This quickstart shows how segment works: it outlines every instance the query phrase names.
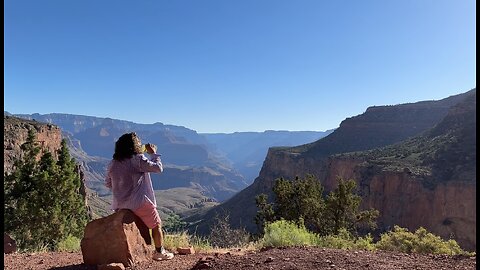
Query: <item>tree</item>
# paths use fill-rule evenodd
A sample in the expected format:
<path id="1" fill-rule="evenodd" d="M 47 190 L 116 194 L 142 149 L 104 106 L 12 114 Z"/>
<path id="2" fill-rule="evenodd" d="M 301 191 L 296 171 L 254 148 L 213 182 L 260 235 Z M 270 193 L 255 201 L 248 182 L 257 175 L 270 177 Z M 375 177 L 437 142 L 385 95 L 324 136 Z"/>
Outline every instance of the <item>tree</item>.
<path id="1" fill-rule="evenodd" d="M 182 221 L 182 220 L 180 216 L 178 214 L 172 213 L 166 218 L 164 223 L 162 226 L 163 229 L 168 232 L 180 232 L 186 229 L 187 223 L 188 222 Z"/>
<path id="2" fill-rule="evenodd" d="M 4 185 L 5 191 L 4 221 L 5 231 L 11 233 L 16 240 L 20 248 L 38 249 L 46 247 L 54 251 L 59 242 L 70 236 L 80 238 L 87 221 L 87 211 L 84 199 L 79 192 L 81 180 L 76 168 L 75 160 L 70 157 L 65 139 L 58 153 L 59 160 L 55 160 L 52 154 L 45 149 L 39 160 L 40 148 L 35 140 L 35 133 L 31 128 L 26 141 L 21 147 L 24 156 L 14 162 L 14 171 L 10 174 L 5 175 Z"/>
<path id="3" fill-rule="evenodd" d="M 323 232 L 323 221 L 322 216 L 324 211 L 325 205 L 322 195 L 323 189 L 320 182 L 312 175 L 306 175 L 306 177 L 301 179 L 297 176 L 293 182 L 282 178 L 277 179 L 273 188 L 275 195 L 275 202 L 274 206 L 275 218 L 277 220 L 282 218 L 290 221 L 294 221 L 300 224 L 304 224 L 306 228 L 312 231 L 319 232 Z"/>
<path id="4" fill-rule="evenodd" d="M 255 218 L 256 223 L 259 228 L 260 233 L 263 233 L 264 224 L 283 219 L 293 221 L 307 228 L 312 231 L 319 232 L 323 232 L 324 222 L 323 215 L 325 208 L 324 200 L 322 196 L 323 188 L 318 180 L 312 175 L 308 175 L 301 180 L 298 176 L 292 181 L 282 178 L 276 179 L 273 189 L 274 195 L 274 203 L 267 203 L 269 195 L 261 194 L 256 197 L 256 204 L 259 209 Z"/>
<path id="5" fill-rule="evenodd" d="M 267 202 L 268 198 L 269 197 L 265 194 L 260 194 L 255 197 L 256 203 L 256 204 L 259 209 L 255 217 L 255 222 L 257 225 L 259 232 L 260 236 L 264 234 L 264 229 L 266 224 L 274 221 L 275 219 L 275 213 L 272 204 Z"/>
<path id="6" fill-rule="evenodd" d="M 66 235 L 70 234 L 74 236 L 79 236 L 83 234 L 83 231 L 88 218 L 87 210 L 84 199 L 80 192 L 82 183 L 75 159 L 70 157 L 70 155 L 65 138 L 62 141 L 60 150 L 58 150 L 58 158 L 57 165 L 60 169 L 60 173 L 57 179 L 60 188 L 58 189 L 57 198 L 60 199 L 62 212 L 63 210 L 65 214 L 64 216 L 67 223 L 71 219 L 76 221 L 66 228 Z"/>
<path id="7" fill-rule="evenodd" d="M 369 228 L 374 228 L 375 224 L 375 219 L 378 215 L 378 211 L 374 210 L 359 211 L 359 206 L 362 198 L 354 193 L 356 185 L 354 180 L 345 181 L 339 177 L 338 187 L 335 190 L 331 191 L 325 200 L 323 194 L 324 189 L 314 175 L 307 175 L 301 180 L 298 176 L 292 181 L 281 178 L 277 178 L 273 187 L 274 199 L 274 203 L 267 203 L 269 197 L 265 194 L 261 194 L 256 197 L 256 204 L 259 209 L 255 218 L 260 233 L 263 233 L 263 229 L 265 224 L 282 219 L 295 222 L 299 225 L 304 226 L 311 231 L 323 235 L 332 234 L 337 234 L 341 228 L 345 228 L 350 232 L 356 234 L 360 225 L 368 224 Z"/>
<path id="8" fill-rule="evenodd" d="M 356 234 L 359 226 L 366 223 L 372 229 L 374 229 L 376 225 L 375 220 L 378 216 L 379 212 L 373 209 L 361 211 L 358 209 L 361 202 L 361 197 L 353 193 L 356 187 L 356 181 L 352 179 L 346 181 L 341 178 L 338 178 L 338 184 L 337 188 L 328 194 L 326 201 L 326 219 L 329 224 L 328 228 L 333 234 L 337 234 L 341 228 L 345 228 L 351 233 Z"/>

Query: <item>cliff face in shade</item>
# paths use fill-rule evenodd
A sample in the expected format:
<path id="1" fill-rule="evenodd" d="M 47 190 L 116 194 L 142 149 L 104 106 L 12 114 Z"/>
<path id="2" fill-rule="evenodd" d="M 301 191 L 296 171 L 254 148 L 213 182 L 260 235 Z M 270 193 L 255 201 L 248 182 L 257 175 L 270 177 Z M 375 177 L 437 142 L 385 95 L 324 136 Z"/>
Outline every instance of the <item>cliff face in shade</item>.
<path id="1" fill-rule="evenodd" d="M 57 150 L 61 148 L 61 139 L 62 141 L 61 131 L 59 127 L 49 124 L 41 123 L 34 121 L 25 120 L 10 116 L 4 116 L 4 172 L 11 172 L 13 167 L 14 160 L 22 157 L 21 145 L 26 142 L 29 129 L 34 129 L 36 132 L 36 138 L 40 145 L 54 155 L 55 159 L 57 156 Z"/>
<path id="2" fill-rule="evenodd" d="M 189 220 L 203 220 L 198 224 L 197 231 L 206 233 L 215 214 L 225 211 L 230 214 L 230 222 L 233 227 L 243 227 L 252 232 L 257 231 L 253 220 L 257 210 L 254 197 L 263 192 L 272 197 L 271 189 L 276 178 L 294 179 L 296 176 L 303 177 L 307 174 L 313 174 L 321 181 L 327 193 L 335 187 L 337 176 L 356 179 L 359 184 L 359 191 L 364 198 L 363 207 L 373 207 L 380 210 L 379 224 L 384 230 L 396 224 L 415 230 L 420 225 L 444 237 L 449 237 L 451 232 L 464 248 L 475 246 L 475 177 L 470 170 L 476 167 L 476 156 L 464 149 L 477 149 L 473 145 L 465 146 L 461 143 L 462 139 L 452 139 L 456 143 L 449 144 L 452 128 L 442 120 L 458 123 L 458 119 L 472 119 L 471 109 L 467 115 L 455 116 L 454 112 L 465 111 L 464 107 L 476 108 L 470 104 L 475 98 L 475 90 L 437 101 L 429 101 L 391 106 L 371 107 L 364 114 L 344 120 L 338 129 L 328 136 L 313 143 L 290 148 L 270 148 L 259 176 L 254 183 L 227 201 L 201 216 L 193 217 Z M 471 180 L 448 178 L 452 173 L 435 170 L 443 162 L 459 156 L 465 156 L 472 161 L 465 166 L 466 172 L 459 167 L 464 159 L 448 167 L 454 167 L 459 176 L 461 172 Z M 458 134 L 467 134 L 469 144 L 473 142 L 471 133 L 476 124 L 468 121 Z M 443 136 L 428 135 L 441 127 L 446 132 L 440 132 Z M 455 106 L 470 96 L 469 105 Z M 399 144 L 406 140 L 407 144 L 397 148 L 386 146 Z M 362 154 L 338 155 L 355 151 Z M 422 152 L 414 153 L 413 149 L 419 148 Z M 369 149 L 376 149 L 371 151 L 361 152 Z M 414 139 L 422 134 L 419 140 Z M 381 152 L 382 147 L 388 148 Z"/>

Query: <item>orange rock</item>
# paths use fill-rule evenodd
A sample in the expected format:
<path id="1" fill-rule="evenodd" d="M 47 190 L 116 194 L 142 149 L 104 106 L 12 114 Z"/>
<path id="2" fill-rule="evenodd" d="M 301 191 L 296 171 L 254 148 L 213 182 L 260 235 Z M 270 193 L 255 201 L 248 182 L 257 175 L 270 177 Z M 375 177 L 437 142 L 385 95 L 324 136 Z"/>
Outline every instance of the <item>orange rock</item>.
<path id="1" fill-rule="evenodd" d="M 178 254 L 183 255 L 195 254 L 195 251 L 193 247 L 178 247 L 177 250 Z"/>
<path id="2" fill-rule="evenodd" d="M 138 262 L 151 260 L 152 253 L 147 244 L 151 244 L 151 240 L 148 229 L 142 221 L 129 210 L 123 209 L 115 213 L 106 217 L 94 220 L 88 223 L 84 232 L 84 237 L 81 241 L 81 247 L 84 263 L 88 265 L 100 265 L 112 263 L 121 263 L 126 267 L 131 267 Z"/>

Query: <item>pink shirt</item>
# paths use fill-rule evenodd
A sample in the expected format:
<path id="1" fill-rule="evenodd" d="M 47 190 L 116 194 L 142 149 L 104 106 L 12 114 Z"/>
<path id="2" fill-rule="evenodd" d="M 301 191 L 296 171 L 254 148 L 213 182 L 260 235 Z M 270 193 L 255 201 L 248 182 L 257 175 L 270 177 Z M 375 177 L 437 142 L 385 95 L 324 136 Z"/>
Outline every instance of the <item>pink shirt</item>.
<path id="1" fill-rule="evenodd" d="M 151 202 L 156 208 L 156 201 L 150 176 L 150 172 L 154 172 L 159 173 L 163 171 L 163 167 L 160 159 L 160 155 L 152 154 L 150 160 L 143 154 L 137 154 L 128 159 L 121 161 L 112 160 L 108 165 L 107 174 L 105 182 L 105 186 L 112 190 L 113 195 L 112 206 L 111 205 L 112 210 L 123 209 L 128 209 L 135 210 L 141 206 L 145 202 Z"/>

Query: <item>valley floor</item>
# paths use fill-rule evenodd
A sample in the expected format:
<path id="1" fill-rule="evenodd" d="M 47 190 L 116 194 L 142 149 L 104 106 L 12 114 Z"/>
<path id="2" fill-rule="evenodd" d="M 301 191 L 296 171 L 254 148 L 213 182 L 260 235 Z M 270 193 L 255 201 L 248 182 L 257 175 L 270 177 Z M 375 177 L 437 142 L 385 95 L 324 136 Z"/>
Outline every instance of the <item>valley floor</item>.
<path id="1" fill-rule="evenodd" d="M 420 254 L 407 254 L 379 251 L 375 252 L 343 250 L 308 247 L 296 247 L 294 248 L 276 248 L 255 252 L 249 251 L 245 252 L 234 250 L 222 254 L 216 253 L 209 254 L 177 255 L 172 260 L 160 262 L 152 261 L 137 265 L 134 269 L 170 269 L 174 270 L 207 269 L 229 270 L 250 269 L 289 269 L 302 270 L 325 269 L 453 269 L 476 269 L 476 257 Z M 49 253 L 21 254 L 4 254 L 4 269 L 28 269 L 35 270 L 46 269 L 65 270 L 96 269 L 96 267 L 83 265 L 83 260 L 80 252 L 53 252 Z"/>

